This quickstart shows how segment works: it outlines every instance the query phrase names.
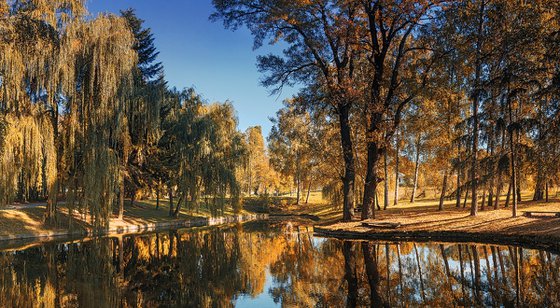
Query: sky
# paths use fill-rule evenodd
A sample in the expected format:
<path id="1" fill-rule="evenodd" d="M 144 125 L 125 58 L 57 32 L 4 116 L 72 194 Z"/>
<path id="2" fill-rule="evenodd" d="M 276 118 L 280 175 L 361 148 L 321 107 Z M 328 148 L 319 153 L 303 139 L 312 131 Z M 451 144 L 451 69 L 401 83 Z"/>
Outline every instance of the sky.
<path id="1" fill-rule="evenodd" d="M 151 28 L 155 38 L 155 44 L 159 52 L 159 61 L 163 62 L 166 78 L 170 86 L 179 88 L 192 87 L 209 102 L 230 100 L 236 108 L 239 121 L 239 128 L 243 131 L 250 126 L 261 125 L 265 139 L 272 125 L 269 119 L 282 105 L 283 100 L 290 97 L 298 91 L 293 88 L 285 88 L 280 95 L 269 96 L 270 91 L 259 84 L 262 74 L 258 72 L 256 65 L 256 56 L 272 52 L 276 53 L 280 51 L 279 47 L 265 46 L 253 52 L 253 37 L 247 29 L 240 29 L 235 32 L 224 28 L 222 22 L 209 22 L 209 17 L 213 10 L 211 0 L 88 0 L 88 9 L 94 15 L 105 12 L 118 14 L 121 9 L 134 8 L 138 17 L 145 20 L 144 26 Z"/>

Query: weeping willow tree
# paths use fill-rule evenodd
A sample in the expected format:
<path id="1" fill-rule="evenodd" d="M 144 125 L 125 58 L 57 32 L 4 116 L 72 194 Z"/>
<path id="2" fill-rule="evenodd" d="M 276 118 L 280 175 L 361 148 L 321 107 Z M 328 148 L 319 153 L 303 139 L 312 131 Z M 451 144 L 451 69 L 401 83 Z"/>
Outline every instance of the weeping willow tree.
<path id="1" fill-rule="evenodd" d="M 130 142 L 127 130 L 126 106 L 131 96 L 131 72 L 136 62 L 137 56 L 131 49 L 134 42 L 134 38 L 124 19 L 114 16 L 104 15 L 90 21 L 73 23 L 68 27 L 64 47 L 71 49 L 66 53 L 69 57 L 66 62 L 69 63 L 67 80 L 73 81 L 66 84 L 63 91 L 66 95 L 65 106 L 67 121 L 64 133 L 66 141 L 66 162 L 70 182 L 82 184 L 81 198 L 71 198 L 79 200 L 79 210 L 88 210 L 95 225 L 99 227 L 107 226 L 112 207 L 116 201 L 119 179 L 122 175 L 120 171 L 119 150 L 127 154 Z M 74 184 L 73 194 L 76 195 L 78 185 Z"/>
<path id="2" fill-rule="evenodd" d="M 205 117 L 210 122 L 206 139 L 206 143 L 203 149 L 203 172 L 204 192 L 208 195 L 219 197 L 222 214 L 223 215 L 226 195 L 229 194 L 232 206 L 235 211 L 239 210 L 241 189 L 236 171 L 241 168 L 246 159 L 248 153 L 243 135 L 237 129 L 237 119 L 235 115 L 235 111 L 231 103 L 227 102 L 223 104 L 213 104 L 208 106 L 205 110 Z"/>
<path id="3" fill-rule="evenodd" d="M 223 103 L 205 104 L 201 98 L 191 88 L 180 94 L 179 102 L 169 113 L 165 121 L 165 133 L 160 141 L 160 149 L 164 149 L 162 157 L 165 167 L 169 171 L 168 186 L 171 201 L 175 190 L 178 196 L 176 207 L 171 202 L 170 215 L 177 217 L 184 203 L 191 209 L 198 209 L 200 197 L 212 200 L 212 209 L 215 215 L 218 208 L 224 211 L 228 196 L 234 209 L 238 209 L 240 192 L 240 187 L 236 172 L 241 167 L 247 153 L 246 145 L 243 140 L 243 135 L 238 131 L 234 108 L 230 103 Z"/>
<path id="4" fill-rule="evenodd" d="M 56 199 L 60 181 L 70 187 L 74 196 L 81 192 L 79 208 L 89 211 L 96 226 L 106 226 L 117 190 L 116 185 L 119 173 L 119 152 L 127 151 L 128 137 L 127 103 L 130 99 L 132 90 L 131 72 L 138 58 L 133 50 L 134 38 L 125 20 L 119 17 L 103 15 L 93 19 L 87 19 L 83 1 L 73 0 L 29 0 L 25 1 L 2 1 L 0 5 L 0 107 L 2 128 L 0 167 L 2 174 L 0 181 L 1 205 L 10 202 L 16 197 L 24 201 L 31 196 L 35 199 L 48 198 L 47 218 L 53 218 L 56 211 Z"/>
<path id="5" fill-rule="evenodd" d="M 47 216 L 52 217 L 56 201 L 57 181 L 57 149 L 55 143 L 58 131 L 58 102 L 62 80 L 61 35 L 68 23 L 85 14 L 82 0 L 56 0 L 52 1 L 38 0 L 0 1 L 0 112 L 4 129 L 2 129 L 0 167 L 2 174 L 0 181 L 0 206 L 12 201 L 16 194 L 24 201 L 32 195 L 36 198 L 49 198 Z"/>

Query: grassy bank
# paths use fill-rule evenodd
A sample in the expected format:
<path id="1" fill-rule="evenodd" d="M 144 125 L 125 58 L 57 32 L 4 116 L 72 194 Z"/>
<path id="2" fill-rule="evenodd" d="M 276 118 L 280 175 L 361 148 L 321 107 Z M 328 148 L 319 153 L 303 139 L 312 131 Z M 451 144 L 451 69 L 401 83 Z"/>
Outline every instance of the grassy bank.
<path id="1" fill-rule="evenodd" d="M 409 204 L 376 212 L 376 222 L 400 223 L 402 225 L 396 229 L 363 226 L 361 221 L 343 222 L 337 222 L 315 227 L 315 232 L 320 235 L 344 238 L 365 239 L 418 240 L 430 240 L 453 241 L 514 243 L 558 250 L 560 241 L 560 218 L 548 217 L 535 217 L 531 218 L 522 216 L 522 211 L 549 211 L 560 212 L 560 201 L 555 200 L 549 203 L 528 201 L 520 204 L 518 208 L 518 217 L 513 218 L 511 208 L 489 209 L 479 212 L 477 216 L 473 217 L 469 215 L 468 208 L 456 208 L 448 205 L 444 211 L 438 211 L 437 206 L 426 201 L 422 204 L 411 205 Z"/>
<path id="2" fill-rule="evenodd" d="M 7 209 L 0 210 L 0 240 L 5 239 L 11 239 L 35 237 L 44 237 L 55 236 L 66 233 L 71 233 L 78 234 L 91 232 L 94 229 L 90 222 L 90 216 L 74 213 L 70 229 L 70 217 L 68 214 L 68 210 L 64 205 L 60 205 L 57 215 L 58 224 L 48 224 L 44 222 L 45 204 L 28 204 L 26 205 L 15 205 Z M 203 207 L 196 210 L 187 209 L 183 208 L 177 217 L 169 217 L 169 203 L 165 200 L 160 203 L 160 207 L 156 210 L 156 202 L 151 200 L 139 201 L 131 205 L 127 201 L 127 206 L 125 206 L 124 218 L 120 221 L 115 214 L 110 220 L 109 227 L 112 230 L 124 230 L 131 229 L 135 226 L 143 226 L 170 225 L 187 221 L 195 221 L 199 222 L 205 219 L 209 219 L 213 217 L 209 208 Z M 252 214 L 247 211 L 242 209 L 238 214 L 230 210 L 226 210 L 218 215 L 220 217 L 232 217 L 238 215 L 247 215 Z"/>

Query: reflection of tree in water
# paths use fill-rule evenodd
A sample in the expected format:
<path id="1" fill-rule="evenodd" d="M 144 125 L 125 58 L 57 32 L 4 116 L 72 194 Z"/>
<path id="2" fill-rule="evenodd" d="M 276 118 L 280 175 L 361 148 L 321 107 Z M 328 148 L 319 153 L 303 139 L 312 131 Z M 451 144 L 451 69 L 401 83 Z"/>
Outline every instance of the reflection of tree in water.
<path id="1" fill-rule="evenodd" d="M 92 241 L 70 244 L 52 244 L 16 252 L 0 252 L 0 301 L 3 305 L 18 307 L 34 307 L 175 306 L 220 307 L 233 305 L 239 296 L 255 297 L 263 292 L 285 306 L 343 307 L 366 306 L 384 307 L 403 306 L 538 306 L 559 306 L 560 257 L 548 252 L 511 247 L 467 244 L 438 244 L 346 242 L 313 238 L 310 233 L 282 233 L 265 225 L 252 224 L 231 228 L 175 231 L 139 236 L 98 239 Z M 265 290 L 266 272 L 271 274 L 273 285 Z"/>
<path id="2" fill-rule="evenodd" d="M 410 243 L 390 244 L 326 241 L 321 245 L 313 246 L 311 241 L 296 241 L 297 245 L 286 250 L 281 257 L 271 268 L 277 284 L 269 291 L 275 300 L 289 306 L 346 306 L 350 307 L 359 306 L 389 307 L 396 306 L 538 306 L 547 307 L 560 305 L 560 296 L 556 291 L 560 285 L 560 258 L 548 252 L 524 249 L 519 247 L 455 244 L 418 244 Z M 300 251 L 306 252 L 300 257 Z"/>

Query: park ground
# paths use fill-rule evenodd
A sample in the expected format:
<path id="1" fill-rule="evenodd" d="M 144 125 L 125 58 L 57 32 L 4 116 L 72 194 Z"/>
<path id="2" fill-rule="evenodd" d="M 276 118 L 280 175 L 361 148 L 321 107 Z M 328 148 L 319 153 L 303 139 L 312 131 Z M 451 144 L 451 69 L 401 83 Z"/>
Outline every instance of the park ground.
<path id="1" fill-rule="evenodd" d="M 56 225 L 44 223 L 45 203 L 40 203 L 30 204 L 15 204 L 0 210 L 0 240 L 9 240 L 25 238 L 42 237 L 47 238 L 66 233 L 71 234 L 83 234 L 90 233 L 94 228 L 89 222 L 90 218 L 75 214 L 70 229 L 68 210 L 63 203 L 59 205 L 57 216 L 58 223 Z M 156 202 L 151 200 L 137 201 L 132 205 L 125 206 L 124 218 L 120 220 L 114 215 L 109 224 L 111 229 L 125 229 L 137 226 L 145 226 L 170 225 L 177 223 L 190 221 L 199 222 L 212 217 L 211 212 L 203 207 L 198 210 L 182 209 L 177 217 L 169 217 L 169 202 L 161 202 L 160 207 L 156 210 Z M 222 217 L 229 217 L 252 214 L 243 209 L 238 213 L 233 213 L 229 208 L 218 215 Z"/>
<path id="2" fill-rule="evenodd" d="M 454 208 L 454 201 L 446 201 L 444 211 L 438 211 L 438 199 L 423 199 L 413 203 L 401 201 L 398 206 L 391 206 L 386 210 L 376 212 L 376 221 L 395 223 L 401 224 L 397 229 L 364 227 L 361 221 L 340 222 L 342 208 L 333 206 L 321 198 L 320 192 L 312 192 L 308 204 L 294 205 L 294 198 L 290 196 L 262 198 L 258 197 L 246 198 L 244 207 L 239 214 L 227 210 L 220 216 L 245 215 L 257 212 L 270 214 L 271 219 L 286 219 L 309 225 L 313 224 L 317 234 L 344 238 L 425 239 L 484 241 L 517 241 L 522 244 L 543 243 L 560 243 L 560 218 L 548 217 L 539 217 L 531 218 L 522 216 L 523 211 L 547 211 L 560 212 L 560 200 L 554 198 L 549 203 L 528 201 L 521 202 L 518 208 L 518 217 L 512 217 L 511 208 L 487 209 L 479 212 L 476 217 L 469 216 L 469 208 Z M 21 237 L 47 237 L 52 234 L 68 231 L 68 219 L 67 210 L 62 206 L 59 215 L 59 227 L 48 225 L 43 222 L 44 204 L 29 204 L 27 205 L 16 205 L 0 211 L 0 239 L 5 239 Z M 213 215 L 203 207 L 198 210 L 183 209 L 178 218 L 169 218 L 168 213 L 168 204 L 165 200 L 160 203 L 160 208 L 156 209 L 154 200 L 136 202 L 133 206 L 126 206 L 123 220 L 113 218 L 109 224 L 113 227 L 124 227 L 134 225 L 158 224 L 209 218 Z M 73 230 L 83 231 L 91 230 L 92 226 L 82 217 L 75 216 Z M 523 195 L 522 200 L 530 200 L 530 193 Z"/>

